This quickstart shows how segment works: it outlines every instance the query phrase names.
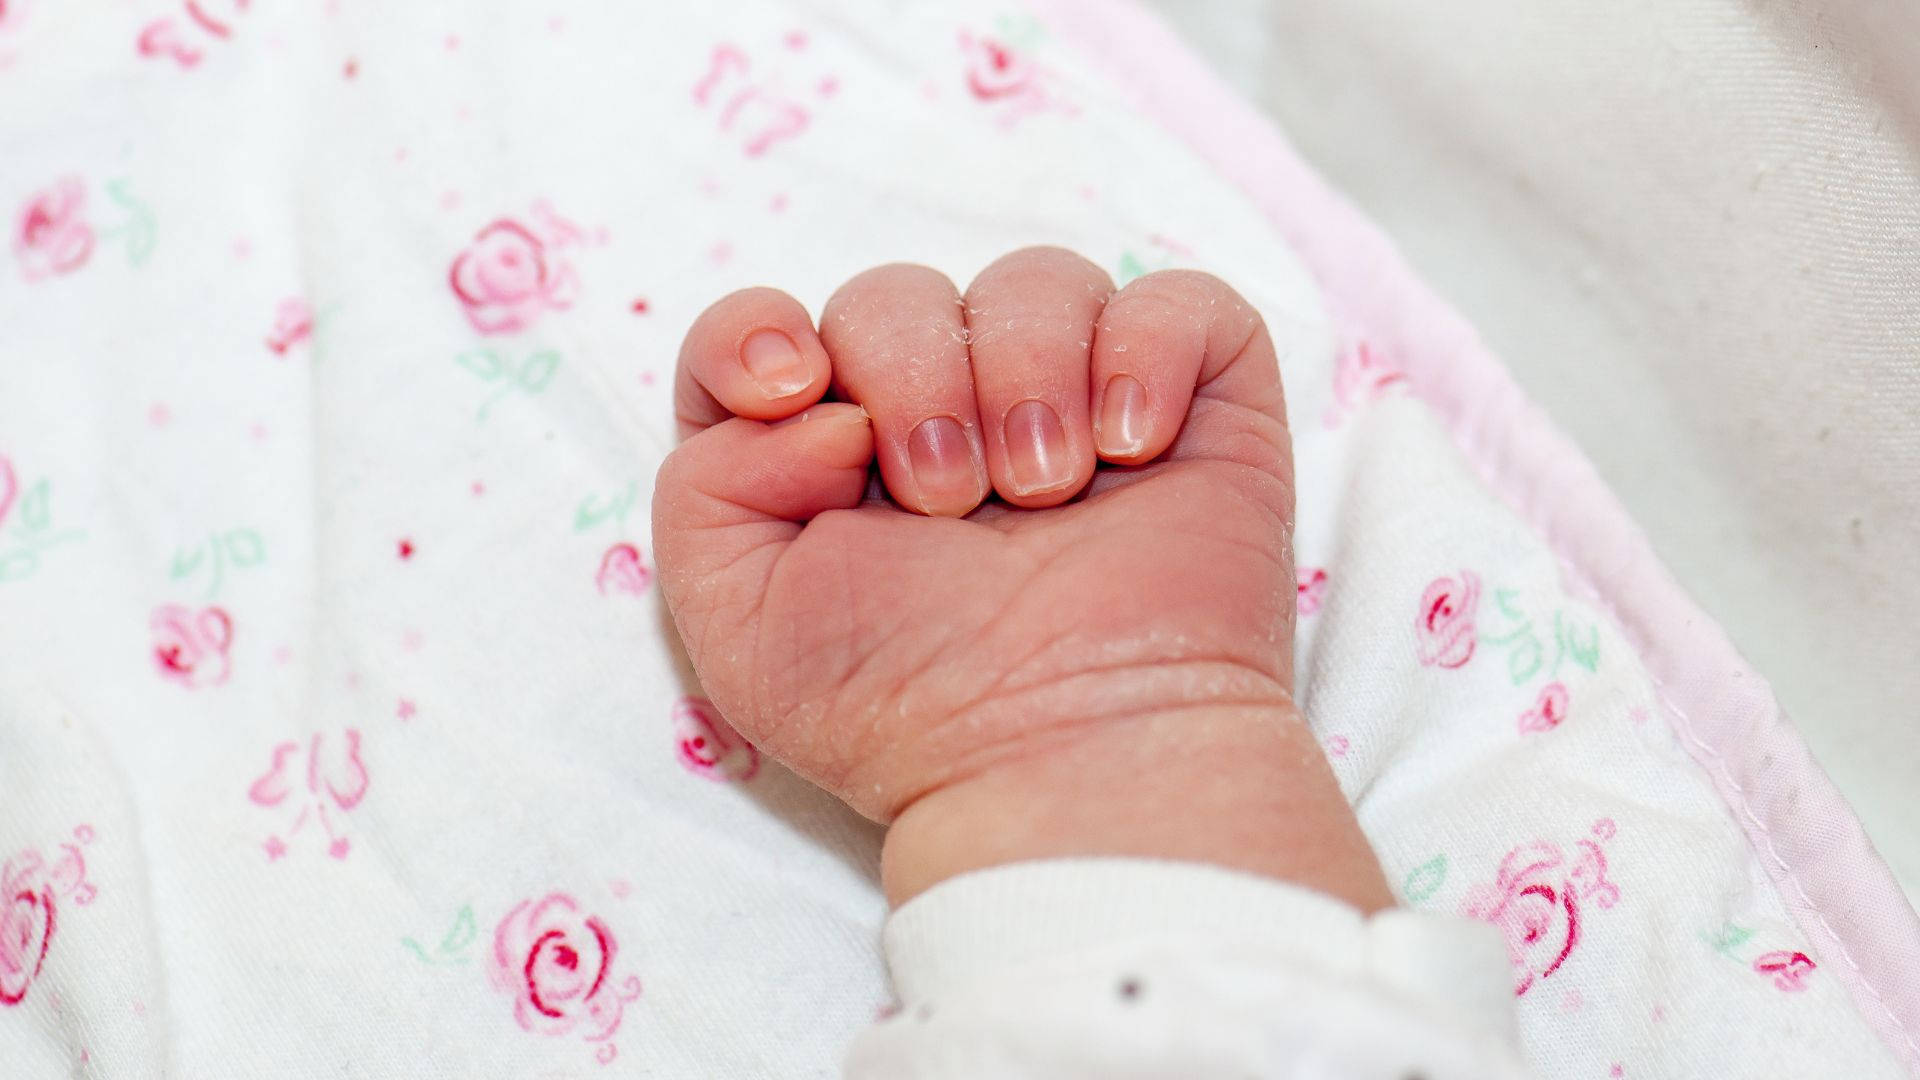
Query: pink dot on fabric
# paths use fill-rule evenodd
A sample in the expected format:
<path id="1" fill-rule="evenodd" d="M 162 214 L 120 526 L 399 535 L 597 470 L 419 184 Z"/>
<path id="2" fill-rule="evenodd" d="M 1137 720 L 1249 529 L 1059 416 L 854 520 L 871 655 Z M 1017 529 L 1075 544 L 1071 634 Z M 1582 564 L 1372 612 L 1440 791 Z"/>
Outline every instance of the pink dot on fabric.
<path id="1" fill-rule="evenodd" d="M 1623 1065 L 1617 1063 L 1612 1064 L 1608 1075 L 1613 1078 L 1618 1078 L 1623 1077 L 1624 1073 Z"/>
<path id="2" fill-rule="evenodd" d="M 396 163 L 405 163 L 409 157 L 409 150 L 405 147 L 400 147 L 395 150 L 394 159 Z"/>
<path id="3" fill-rule="evenodd" d="M 657 380 L 655 374 L 651 371 L 645 371 L 640 374 L 640 382 L 646 386 L 654 386 Z"/>
<path id="4" fill-rule="evenodd" d="M 823 97 L 832 97 L 837 93 L 840 87 L 839 81 L 834 76 L 828 76 L 821 79 L 817 87 L 819 95 Z"/>
<path id="5" fill-rule="evenodd" d="M 788 48 L 797 51 L 804 50 L 808 43 L 808 36 L 804 31 L 796 29 L 787 33 L 784 37 L 784 41 Z"/>
<path id="6" fill-rule="evenodd" d="M 439 204 L 440 208 L 447 211 L 451 211 L 459 207 L 461 200 L 459 192 L 449 189 L 440 195 Z"/>
<path id="7" fill-rule="evenodd" d="M 629 896 L 632 890 L 631 883 L 624 879 L 613 879 L 609 884 L 609 889 L 613 896 L 620 899 L 624 899 Z"/>
<path id="8" fill-rule="evenodd" d="M 403 721 L 409 720 L 415 716 L 417 711 L 415 704 L 410 699 L 402 698 L 398 703 L 396 714 L 399 719 Z"/>
<path id="9" fill-rule="evenodd" d="M 485 495 L 485 487 L 483 482 L 476 480 L 471 484 L 471 492 L 475 497 L 479 497 Z"/>
<path id="10" fill-rule="evenodd" d="M 292 650 L 287 645 L 281 645 L 276 648 L 271 656 L 277 665 L 284 665 L 290 662 L 292 657 Z"/>
<path id="11" fill-rule="evenodd" d="M 454 116 L 456 120 L 463 123 L 469 121 L 472 116 L 472 107 L 466 104 L 461 104 L 456 108 Z"/>
<path id="12" fill-rule="evenodd" d="M 156 427 L 164 427 L 171 421 L 172 417 L 170 410 L 166 404 L 155 402 L 148 411 L 149 422 Z"/>
<path id="13" fill-rule="evenodd" d="M 1340 735 L 1333 735 L 1327 742 L 1328 753 L 1333 757 L 1338 758 L 1344 757 L 1350 749 L 1350 743 L 1346 736 Z"/>
<path id="14" fill-rule="evenodd" d="M 769 207 L 771 211 L 776 214 L 783 213 L 787 208 L 789 204 L 788 196 L 784 193 L 779 193 L 774 195 L 770 202 Z"/>
<path id="15" fill-rule="evenodd" d="M 236 258 L 244 260 L 249 258 L 252 252 L 252 246 L 249 238 L 241 237 L 233 241 L 232 252 Z"/>
<path id="16" fill-rule="evenodd" d="M 549 19 L 547 25 L 549 30 L 556 33 L 562 31 L 565 26 L 565 21 L 563 17 L 556 15 Z"/>
<path id="17" fill-rule="evenodd" d="M 733 253 L 732 245 L 724 240 L 714 244 L 709 251 L 709 258 L 715 266 L 722 266 L 731 260 Z"/>
<path id="18" fill-rule="evenodd" d="M 461 40 L 457 34 L 448 34 L 445 39 L 445 47 L 450 51 L 456 51 L 460 46 Z"/>
<path id="19" fill-rule="evenodd" d="M 265 441 L 268 437 L 269 433 L 267 428 L 262 423 L 256 422 L 250 427 L 249 434 L 256 441 Z"/>
<path id="20" fill-rule="evenodd" d="M 1584 1005 L 1584 998 L 1578 989 L 1568 991 L 1562 998 L 1562 1005 L 1563 1011 L 1569 1013 L 1576 1012 L 1582 1009 Z"/>
<path id="21" fill-rule="evenodd" d="M 408 652 L 417 652 L 422 648 L 424 641 L 424 636 L 418 629 L 408 628 L 403 632 L 401 642 L 402 650 Z"/>

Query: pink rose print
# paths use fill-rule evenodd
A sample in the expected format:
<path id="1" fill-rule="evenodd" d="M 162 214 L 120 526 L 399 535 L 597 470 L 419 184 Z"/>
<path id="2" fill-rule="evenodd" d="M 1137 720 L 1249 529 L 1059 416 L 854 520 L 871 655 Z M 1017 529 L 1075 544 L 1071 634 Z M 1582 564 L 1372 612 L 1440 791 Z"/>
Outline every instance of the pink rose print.
<path id="1" fill-rule="evenodd" d="M 1586 902 L 1605 910 L 1619 900 L 1619 888 L 1606 879 L 1607 863 L 1599 843 L 1581 838 L 1570 856 L 1558 845 L 1540 839 L 1512 849 L 1503 860 L 1494 883 L 1470 889 L 1460 913 L 1492 924 L 1504 934 L 1515 975 L 1515 995 L 1523 995 L 1537 982 L 1551 976 L 1567 961 L 1580 939 Z M 1611 822 L 1599 822 L 1593 828 L 1593 836 L 1603 841 L 1612 836 Z"/>
<path id="2" fill-rule="evenodd" d="M 18 1006 L 43 967 L 56 924 L 54 895 L 47 882 L 36 877 L 29 869 L 10 860 L 0 871 L 0 1006 Z"/>
<path id="3" fill-rule="evenodd" d="M 291 741 L 279 743 L 273 750 L 268 770 L 254 781 L 248 789 L 248 800 L 261 807 L 281 809 L 283 820 L 292 815 L 284 837 L 273 832 L 262 845 L 269 862 L 277 861 L 288 852 L 287 841 L 299 833 L 310 820 L 317 820 L 327 840 L 327 852 L 333 859 L 344 859 L 350 851 L 349 839 L 335 827 L 334 815 L 350 812 L 363 800 L 369 785 L 369 777 L 360 755 L 361 733 L 349 727 L 337 740 L 316 732 L 304 745 Z"/>
<path id="4" fill-rule="evenodd" d="M 1046 71 L 1024 54 L 1003 41 L 962 31 L 959 38 L 968 90 L 976 100 L 990 108 L 1001 127 L 1011 127 L 1026 117 L 1052 110 L 1072 115 L 1077 110 L 1058 99 L 1048 89 Z"/>
<path id="5" fill-rule="evenodd" d="M 710 780 L 744 782 L 752 780 L 761 764 L 758 751 L 732 728 L 706 699 L 689 697 L 681 700 L 674 709 L 673 718 L 678 740 L 678 752 L 681 762 L 690 772 Z"/>
<path id="6" fill-rule="evenodd" d="M 969 88 L 976 98 L 987 101 L 1023 93 L 1034 87 L 1039 74 L 1027 59 L 1002 43 L 988 37 L 974 38 L 962 32 L 961 46 L 967 58 L 967 80 Z"/>
<path id="7" fill-rule="evenodd" d="M 59 856 L 50 860 L 31 849 L 20 852 L 0 866 L 0 1006 L 18 1006 L 43 968 L 58 922 L 57 914 L 66 899 L 83 908 L 97 896 L 97 888 L 87 880 L 86 862 L 80 847 L 93 840 L 93 828 L 83 824 L 74 830 L 75 843 L 61 843 Z"/>
<path id="8" fill-rule="evenodd" d="M 290 298 L 281 302 L 277 309 L 275 324 L 267 339 L 267 345 L 275 354 L 283 356 L 295 345 L 311 337 L 313 314 L 305 301 L 299 298 Z"/>
<path id="9" fill-rule="evenodd" d="M 1323 417 L 1326 428 L 1334 428 L 1349 413 L 1382 396 L 1394 385 L 1405 381 L 1406 375 L 1389 361 L 1375 353 L 1364 340 L 1337 353 L 1333 382 L 1334 400 Z"/>
<path id="10" fill-rule="evenodd" d="M 1298 613 L 1303 616 L 1315 614 L 1322 605 L 1327 584 L 1327 574 L 1323 568 L 1303 568 L 1297 570 L 1297 595 Z"/>
<path id="11" fill-rule="evenodd" d="M 524 1030 L 549 1037 L 564 1036 L 579 1028 L 586 1042 L 599 1044 L 595 1056 L 604 1064 L 618 1054 L 612 1038 L 622 1022 L 625 1006 L 641 996 L 640 981 L 634 976 L 620 977 L 613 971 L 617 948 L 613 934 L 599 918 L 583 914 L 574 898 L 556 891 L 540 899 L 523 901 L 508 912 L 496 928 L 489 977 L 496 988 L 513 996 L 515 1019 Z"/>
<path id="12" fill-rule="evenodd" d="M 4 455 L 0 455 L 0 528 L 4 526 L 18 492 L 18 484 L 17 477 L 10 459 Z"/>
<path id="13" fill-rule="evenodd" d="M 1772 976 L 1773 984 L 1782 992 L 1799 992 L 1806 989 L 1805 978 L 1818 966 L 1802 952 L 1781 950 L 1767 953 L 1755 958 L 1752 969 L 1757 973 Z"/>
<path id="14" fill-rule="evenodd" d="M 87 261 L 94 245 L 94 233 L 83 217 L 86 193 L 83 183 L 77 177 L 64 177 L 52 186 L 30 197 L 21 210 L 14 237 L 13 250 L 27 280 L 34 280 L 75 271 Z"/>
<path id="15" fill-rule="evenodd" d="M 613 590 L 637 596 L 643 594 L 652 581 L 653 573 L 645 564 L 639 549 L 631 543 L 617 543 L 608 548 L 604 554 L 596 578 L 596 583 L 603 596 Z"/>
<path id="16" fill-rule="evenodd" d="M 224 683 L 230 672 L 229 651 L 232 639 L 232 620 L 220 607 L 208 607 L 197 611 L 178 605 L 168 604 L 155 609 L 150 621 L 154 636 L 154 658 L 161 675 L 191 689 Z"/>
<path id="17" fill-rule="evenodd" d="M 1569 694 L 1563 683 L 1557 681 L 1548 684 L 1541 690 L 1533 708 L 1521 715 L 1518 722 L 1519 732 L 1523 734 L 1550 731 L 1566 719 L 1569 703 Z"/>
<path id="18" fill-rule="evenodd" d="M 525 226 L 504 217 L 483 228 L 469 247 L 457 256 L 449 268 L 449 283 L 473 327 L 482 334 L 516 333 L 529 327 L 547 310 L 563 310 L 571 305 L 576 282 L 571 265 L 557 258 L 549 259 L 548 245 Z"/>
<path id="19" fill-rule="evenodd" d="M 1462 571 L 1458 582 L 1443 576 L 1429 584 L 1421 600 L 1421 608 L 1415 624 L 1418 656 L 1422 665 L 1459 668 L 1472 658 L 1476 642 L 1474 622 L 1480 590 L 1480 579 L 1471 571 Z"/>

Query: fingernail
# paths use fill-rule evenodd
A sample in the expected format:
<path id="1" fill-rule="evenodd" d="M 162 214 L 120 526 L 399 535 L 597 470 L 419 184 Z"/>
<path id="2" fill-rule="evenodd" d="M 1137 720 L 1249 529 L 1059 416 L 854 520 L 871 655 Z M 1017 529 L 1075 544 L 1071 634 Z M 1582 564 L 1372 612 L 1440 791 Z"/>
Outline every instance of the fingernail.
<path id="1" fill-rule="evenodd" d="M 1039 400 L 1029 400 L 1015 405 L 1005 416 L 1004 429 L 1013 494 L 1022 496 L 1036 494 L 1062 486 L 1072 481 L 1064 431 L 1056 412 Z"/>
<path id="2" fill-rule="evenodd" d="M 742 363 L 753 382 L 769 399 L 779 399 L 799 393 L 811 384 L 812 374 L 805 360 L 791 339 L 783 333 L 772 330 L 761 330 L 750 335 L 741 346 Z"/>
<path id="3" fill-rule="evenodd" d="M 909 437 L 909 463 L 924 513 L 972 509 L 981 496 L 980 478 L 964 427 L 954 418 L 941 416 L 927 419 L 915 427 Z"/>
<path id="4" fill-rule="evenodd" d="M 1145 444 L 1147 416 L 1147 403 L 1144 387 L 1130 375 L 1120 374 L 1112 377 L 1106 386 L 1101 406 L 1098 434 L 1101 452 L 1110 456 L 1130 456 L 1139 452 Z"/>

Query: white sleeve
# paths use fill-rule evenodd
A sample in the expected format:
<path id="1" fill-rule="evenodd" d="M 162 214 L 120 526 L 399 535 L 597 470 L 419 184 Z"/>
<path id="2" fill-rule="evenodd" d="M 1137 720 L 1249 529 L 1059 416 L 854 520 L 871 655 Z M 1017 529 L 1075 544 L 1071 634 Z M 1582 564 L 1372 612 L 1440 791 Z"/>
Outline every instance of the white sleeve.
<path id="1" fill-rule="evenodd" d="M 1346 904 L 1309 889 L 1204 865 L 1142 859 L 1089 857 L 1015 864 L 950 879 L 898 909 L 885 926 L 885 948 L 901 1008 L 857 1037 L 845 1068 L 848 1080 L 1175 1080 L 1307 1077 L 1323 1080 L 1502 1080 L 1527 1076 L 1514 1036 L 1511 978 L 1502 940 L 1489 925 L 1396 909 L 1367 918 Z"/>

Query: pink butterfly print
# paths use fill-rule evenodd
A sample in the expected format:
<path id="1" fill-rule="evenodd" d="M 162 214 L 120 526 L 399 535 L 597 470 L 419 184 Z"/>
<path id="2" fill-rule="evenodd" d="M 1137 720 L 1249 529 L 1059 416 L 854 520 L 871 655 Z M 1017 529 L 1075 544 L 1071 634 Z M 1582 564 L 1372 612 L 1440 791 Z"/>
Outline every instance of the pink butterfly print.
<path id="1" fill-rule="evenodd" d="M 707 73 L 693 86 L 693 101 L 702 107 L 724 99 L 718 114 L 718 126 L 723 131 L 743 138 L 745 156 L 757 158 L 764 155 L 776 142 L 798 136 L 807 129 L 811 121 L 811 113 L 803 104 L 777 87 L 771 78 L 754 83 L 746 82 L 752 63 L 743 50 L 733 44 L 721 43 L 713 48 Z"/>
<path id="2" fill-rule="evenodd" d="M 1297 570 L 1297 596 L 1298 614 L 1303 615 L 1311 615 L 1316 613 L 1322 605 L 1327 585 L 1327 572 L 1321 568 L 1303 568 Z"/>
<path id="3" fill-rule="evenodd" d="M 604 554 L 596 577 L 596 584 L 603 595 L 613 591 L 624 592 L 637 596 L 643 594 L 653 580 L 653 572 L 646 566 L 640 551 L 634 544 L 624 542 L 611 545 Z"/>
<path id="4" fill-rule="evenodd" d="M 169 604 L 156 608 L 151 617 L 150 624 L 154 637 L 153 657 L 161 675 L 189 688 L 197 688 L 224 683 L 230 674 L 229 652 L 233 635 L 232 619 L 220 607 L 208 607 L 197 611 L 178 605 Z"/>
<path id="5" fill-rule="evenodd" d="M 1523 734 L 1550 731 L 1565 720 L 1569 705 L 1569 694 L 1563 683 L 1557 681 L 1548 684 L 1541 690 L 1534 706 L 1519 717 L 1518 730 Z"/>
<path id="6" fill-rule="evenodd" d="M 1813 960 L 1801 952 L 1783 950 L 1766 953 L 1756 958 L 1753 963 L 1753 971 L 1763 975 L 1770 975 L 1775 986 L 1783 992 L 1799 992 L 1806 989 L 1805 978 L 1818 967 Z"/>
<path id="7" fill-rule="evenodd" d="M 337 740 L 315 732 L 304 745 L 291 741 L 279 743 L 273 750 L 269 767 L 248 789 L 248 799 L 260 807 L 281 809 L 284 816 L 292 814 L 285 838 L 271 833 L 264 845 L 269 861 L 275 861 L 287 852 L 286 841 L 301 831 L 309 820 L 317 820 L 328 841 L 328 855 L 343 860 L 351 847 L 347 838 L 335 828 L 334 815 L 350 812 L 364 799 L 370 780 L 360 753 L 360 732 L 348 727 Z"/>
<path id="8" fill-rule="evenodd" d="M 1420 610 L 1415 622 L 1417 653 L 1421 665 L 1460 668 L 1470 660 L 1476 644 L 1475 619 L 1480 591 L 1480 579 L 1471 571 L 1461 571 L 1459 582 L 1449 577 L 1439 577 L 1429 584 L 1420 600 Z"/>
<path id="9" fill-rule="evenodd" d="M 678 740 L 677 747 L 681 762 L 690 772 L 710 780 L 744 782 L 754 779 L 760 765 L 759 752 L 721 717 L 709 700 L 689 697 L 681 700 L 674 709 L 673 718 Z"/>

